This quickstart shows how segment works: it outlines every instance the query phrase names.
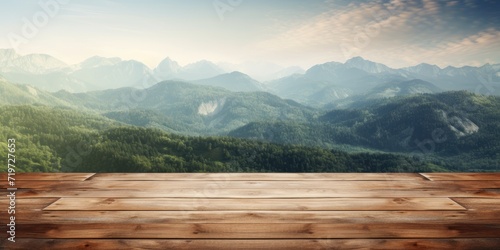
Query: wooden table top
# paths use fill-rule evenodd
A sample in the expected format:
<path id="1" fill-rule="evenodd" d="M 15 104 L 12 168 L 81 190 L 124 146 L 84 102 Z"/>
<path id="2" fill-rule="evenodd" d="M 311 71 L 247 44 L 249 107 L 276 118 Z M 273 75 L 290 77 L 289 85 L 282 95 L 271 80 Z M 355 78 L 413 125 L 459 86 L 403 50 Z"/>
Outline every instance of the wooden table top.
<path id="1" fill-rule="evenodd" d="M 0 249 L 287 249 L 500 249 L 500 173 L 397 173 L 391 174 L 315 173 L 308 174 L 298 173 L 219 173 L 215 174 L 167 173 L 155 174 L 95 173 L 27 173 L 15 175 L 15 242 L 9 241 L 7 232 L 0 240 Z M 5 225 L 9 223 L 8 209 L 10 201 L 6 173 L 1 173 L 0 222 Z"/>

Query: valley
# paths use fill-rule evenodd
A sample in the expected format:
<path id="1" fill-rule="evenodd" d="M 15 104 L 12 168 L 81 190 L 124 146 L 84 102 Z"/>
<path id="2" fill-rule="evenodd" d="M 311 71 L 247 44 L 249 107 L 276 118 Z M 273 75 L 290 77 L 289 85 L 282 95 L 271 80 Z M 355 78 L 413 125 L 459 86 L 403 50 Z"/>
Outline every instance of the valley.
<path id="1" fill-rule="evenodd" d="M 116 86 L 108 89 L 79 92 L 62 89 L 47 91 L 39 80 L 29 84 L 12 83 L 16 65 L 35 56 L 20 57 L 10 53 L 0 81 L 0 103 L 2 110 L 2 135 L 26 139 L 26 171 L 143 172 L 224 172 L 239 171 L 262 172 L 332 172 L 496 171 L 500 168 L 500 97 L 496 96 L 498 87 L 494 81 L 485 83 L 483 79 L 498 79 L 498 67 L 489 65 L 478 67 L 449 68 L 443 69 L 423 64 L 403 69 L 395 69 L 357 57 L 343 64 L 332 62 L 314 66 L 305 72 L 262 83 L 241 72 L 226 73 L 214 64 L 206 61 L 182 67 L 167 57 L 155 70 L 146 69 L 135 62 L 125 62 L 118 58 L 92 57 L 65 75 L 101 86 Z M 45 55 L 42 63 L 53 62 L 52 68 L 24 71 L 28 79 L 57 75 L 68 68 Z M 485 84 L 492 84 L 491 93 L 485 94 L 478 90 Z M 476 80 L 465 86 L 464 75 Z M 139 77 L 132 77 L 136 69 L 145 74 Z M 70 86 L 71 81 L 50 86 Z M 193 78 L 180 79 L 187 71 Z M 112 68 L 117 67 L 130 73 L 125 74 Z M 75 151 L 75 144 L 83 153 Z"/>

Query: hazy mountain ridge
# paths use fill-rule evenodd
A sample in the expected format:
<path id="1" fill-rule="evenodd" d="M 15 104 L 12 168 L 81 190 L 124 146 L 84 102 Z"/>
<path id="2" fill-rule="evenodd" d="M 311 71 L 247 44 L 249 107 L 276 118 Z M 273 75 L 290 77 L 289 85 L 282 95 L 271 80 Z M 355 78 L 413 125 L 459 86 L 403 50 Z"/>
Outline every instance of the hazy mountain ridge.
<path id="1" fill-rule="evenodd" d="M 283 98 L 290 98 L 305 104 L 319 107 L 324 106 L 329 107 L 336 106 L 347 98 L 375 98 L 387 96 L 396 96 L 419 93 L 434 93 L 443 91 L 466 90 L 481 94 L 500 95 L 500 75 L 498 67 L 487 64 L 480 67 L 465 66 L 458 68 L 450 66 L 442 69 L 437 66 L 423 63 L 415 66 L 398 69 L 393 69 L 385 65 L 367 60 L 356 56 L 345 63 L 330 62 L 313 66 L 303 74 L 295 75 L 283 78 L 270 82 L 268 86 L 272 92 Z M 380 86 L 392 84 L 396 82 L 405 85 L 415 83 L 415 86 L 406 86 L 404 91 L 394 90 L 390 93 L 383 94 L 380 90 Z M 418 79 L 428 82 L 428 86 L 424 87 L 421 82 L 413 81 Z M 324 95 L 325 90 L 337 93 L 336 95 Z"/>
<path id="2" fill-rule="evenodd" d="M 498 132 L 500 128 L 500 97 L 478 95 L 463 91 L 434 94 L 418 94 L 379 99 L 375 98 L 356 101 L 350 104 L 349 109 L 337 110 L 326 112 L 304 106 L 291 100 L 285 100 L 265 92 L 234 92 L 217 87 L 197 85 L 178 81 L 165 81 L 143 90 L 132 88 L 124 88 L 82 93 L 72 93 L 65 91 L 50 93 L 29 86 L 12 84 L 3 80 L 0 84 L 1 105 L 11 105 L 26 104 L 41 106 L 61 107 L 102 116 L 126 124 L 149 128 L 156 128 L 173 133 L 189 135 L 228 135 L 234 137 L 263 140 L 276 143 L 300 145 L 361 152 L 372 151 L 422 155 L 441 162 L 440 166 L 449 166 L 450 161 L 462 170 L 474 165 L 476 169 L 490 169 L 498 158 L 496 152 L 500 151 L 500 138 Z M 428 87 L 433 85 L 420 80 L 412 80 L 418 82 L 405 84 L 412 87 L 416 84 L 422 84 Z"/>
<path id="3" fill-rule="evenodd" d="M 5 73 L 16 72 L 20 72 L 30 74 L 41 74 L 50 73 L 62 69 L 67 68 L 69 65 L 49 55 L 43 54 L 32 54 L 21 56 L 16 53 L 13 49 L 0 49 L 0 70 Z"/>
<path id="4" fill-rule="evenodd" d="M 234 92 L 249 92 L 262 91 L 265 89 L 261 83 L 247 75 L 237 71 L 235 71 L 230 73 L 218 75 L 211 78 L 194 81 L 191 82 L 201 85 L 207 85 L 217 87 L 221 87 Z"/>
<path id="5" fill-rule="evenodd" d="M 177 81 L 164 81 L 143 90 L 131 88 L 124 88 L 84 93 L 70 93 L 66 91 L 57 92 L 53 96 L 79 107 L 102 113 L 106 116 L 119 121 L 135 125 L 140 124 L 149 127 L 164 128 L 168 131 L 190 134 L 223 134 L 253 121 L 276 120 L 290 120 L 305 121 L 315 115 L 317 111 L 290 100 L 285 100 L 265 92 L 234 92 L 217 87 L 199 85 Z M 144 111 L 148 114 L 140 114 Z M 136 121 L 134 117 L 140 120 Z"/>
<path id="6" fill-rule="evenodd" d="M 34 105 L 59 106 L 70 107 L 76 107 L 70 103 L 53 96 L 52 94 L 38 89 L 32 86 L 28 85 L 19 85 L 10 83 L 4 79 L 0 75 L 0 105 L 25 105 L 29 104 Z"/>
<path id="7" fill-rule="evenodd" d="M 343 102 L 344 99 L 356 96 L 365 96 L 376 91 L 380 85 L 396 82 L 410 82 L 416 79 L 427 81 L 443 91 L 458 90 L 466 90 L 483 94 L 500 94 L 500 66 L 487 64 L 480 67 L 465 66 L 459 68 L 450 66 L 442 69 L 437 66 L 424 63 L 415 66 L 396 69 L 358 57 L 351 58 L 344 63 L 331 62 L 315 65 L 305 71 L 296 67 L 285 68 L 272 64 L 259 62 L 223 66 L 204 60 L 183 66 L 167 57 L 153 69 L 138 61 L 121 59 L 116 57 L 110 58 L 95 56 L 75 65 L 68 65 L 48 55 L 36 54 L 21 56 L 11 49 L 0 50 L 0 73 L 10 82 L 30 84 L 42 90 L 53 91 L 64 89 L 70 92 L 83 92 L 125 87 L 146 88 L 164 80 L 181 80 L 201 84 L 223 87 L 232 91 L 268 91 L 286 99 L 291 99 L 304 104 L 317 107 L 331 107 Z M 260 79 L 272 76 L 279 78 L 262 84 L 243 71 L 239 78 L 226 70 L 240 68 L 257 75 Z M 402 95 L 432 91 L 419 89 L 421 84 L 410 91 L 392 91 L 392 95 Z M 383 94 L 379 92 L 372 97 L 390 96 L 391 93 Z M 261 69 L 261 73 L 252 69 Z"/>

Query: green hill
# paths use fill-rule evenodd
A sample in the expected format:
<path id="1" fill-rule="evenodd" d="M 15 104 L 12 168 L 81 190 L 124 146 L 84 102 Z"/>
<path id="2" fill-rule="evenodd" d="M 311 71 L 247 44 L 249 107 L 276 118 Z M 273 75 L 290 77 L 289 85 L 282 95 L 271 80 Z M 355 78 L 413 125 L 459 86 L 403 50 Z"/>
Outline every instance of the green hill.
<path id="1" fill-rule="evenodd" d="M 156 130 L 121 125 L 111 120 L 95 115 L 90 115 L 66 109 L 35 106 L 2 106 L 0 110 L 1 138 L 16 138 L 16 164 L 18 172 L 75 172 L 248 172 L 375 172 L 402 171 L 407 172 L 444 170 L 431 163 L 408 157 L 385 154 L 348 154 L 340 151 L 289 145 L 282 145 L 225 137 L 189 137 L 171 134 Z M 2 142 L 0 157 L 5 159 L 7 155 L 6 144 Z M 4 165 L 0 171 L 6 171 Z"/>
<path id="2" fill-rule="evenodd" d="M 306 123 L 288 123 L 284 122 L 264 123 L 252 123 L 233 131 L 228 135 L 243 138 L 259 139 L 279 143 L 305 145 L 311 146 L 316 145 L 328 148 L 359 149 L 361 147 L 370 150 L 404 153 L 428 158 L 439 159 L 444 164 L 463 171 L 472 169 L 495 170 L 499 168 L 500 158 L 500 109 L 500 98 L 493 96 L 483 96 L 463 91 L 434 94 L 425 94 L 376 100 L 352 105 L 358 108 L 345 110 L 333 110 L 316 119 Z"/>
<path id="3" fill-rule="evenodd" d="M 13 84 L 8 82 L 4 79 L 0 77 L 0 105 L 25 105 L 29 104 L 34 105 L 66 106 L 67 107 L 73 106 L 71 103 L 57 98 L 51 94 L 47 92 L 39 90 L 31 86 L 27 85 L 21 85 Z"/>
<path id="4" fill-rule="evenodd" d="M 65 92 L 57 92 L 56 96 L 81 107 L 93 109 L 102 113 L 107 117 L 130 124 L 156 128 L 164 128 L 168 131 L 173 131 L 186 134 L 197 135 L 211 135 L 224 134 L 232 130 L 254 121 L 270 121 L 289 120 L 306 121 L 315 115 L 316 111 L 292 101 L 283 99 L 265 92 L 254 92 L 250 93 L 232 92 L 221 88 L 197 85 L 184 82 L 165 81 L 143 90 L 128 88 L 91 92 L 83 94 L 72 94 Z"/>

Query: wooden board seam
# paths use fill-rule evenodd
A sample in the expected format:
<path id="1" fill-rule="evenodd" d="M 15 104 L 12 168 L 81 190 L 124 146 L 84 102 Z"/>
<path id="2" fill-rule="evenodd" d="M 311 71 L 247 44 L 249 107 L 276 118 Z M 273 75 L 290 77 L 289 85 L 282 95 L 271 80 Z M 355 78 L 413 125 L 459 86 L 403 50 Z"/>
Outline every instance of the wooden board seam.
<path id="1" fill-rule="evenodd" d="M 85 181 L 90 180 L 95 176 L 96 176 L 97 173 L 93 173 L 93 174 L 82 181 L 82 182 Z"/>
<path id="2" fill-rule="evenodd" d="M 58 201 L 62 199 L 63 198 L 59 198 L 57 199 L 46 206 L 41 209 L 41 211 L 46 211 L 44 210 Z"/>
<path id="3" fill-rule="evenodd" d="M 422 173 L 417 173 L 425 180 L 430 181 L 435 181 L 431 179 L 424 174 Z"/>

